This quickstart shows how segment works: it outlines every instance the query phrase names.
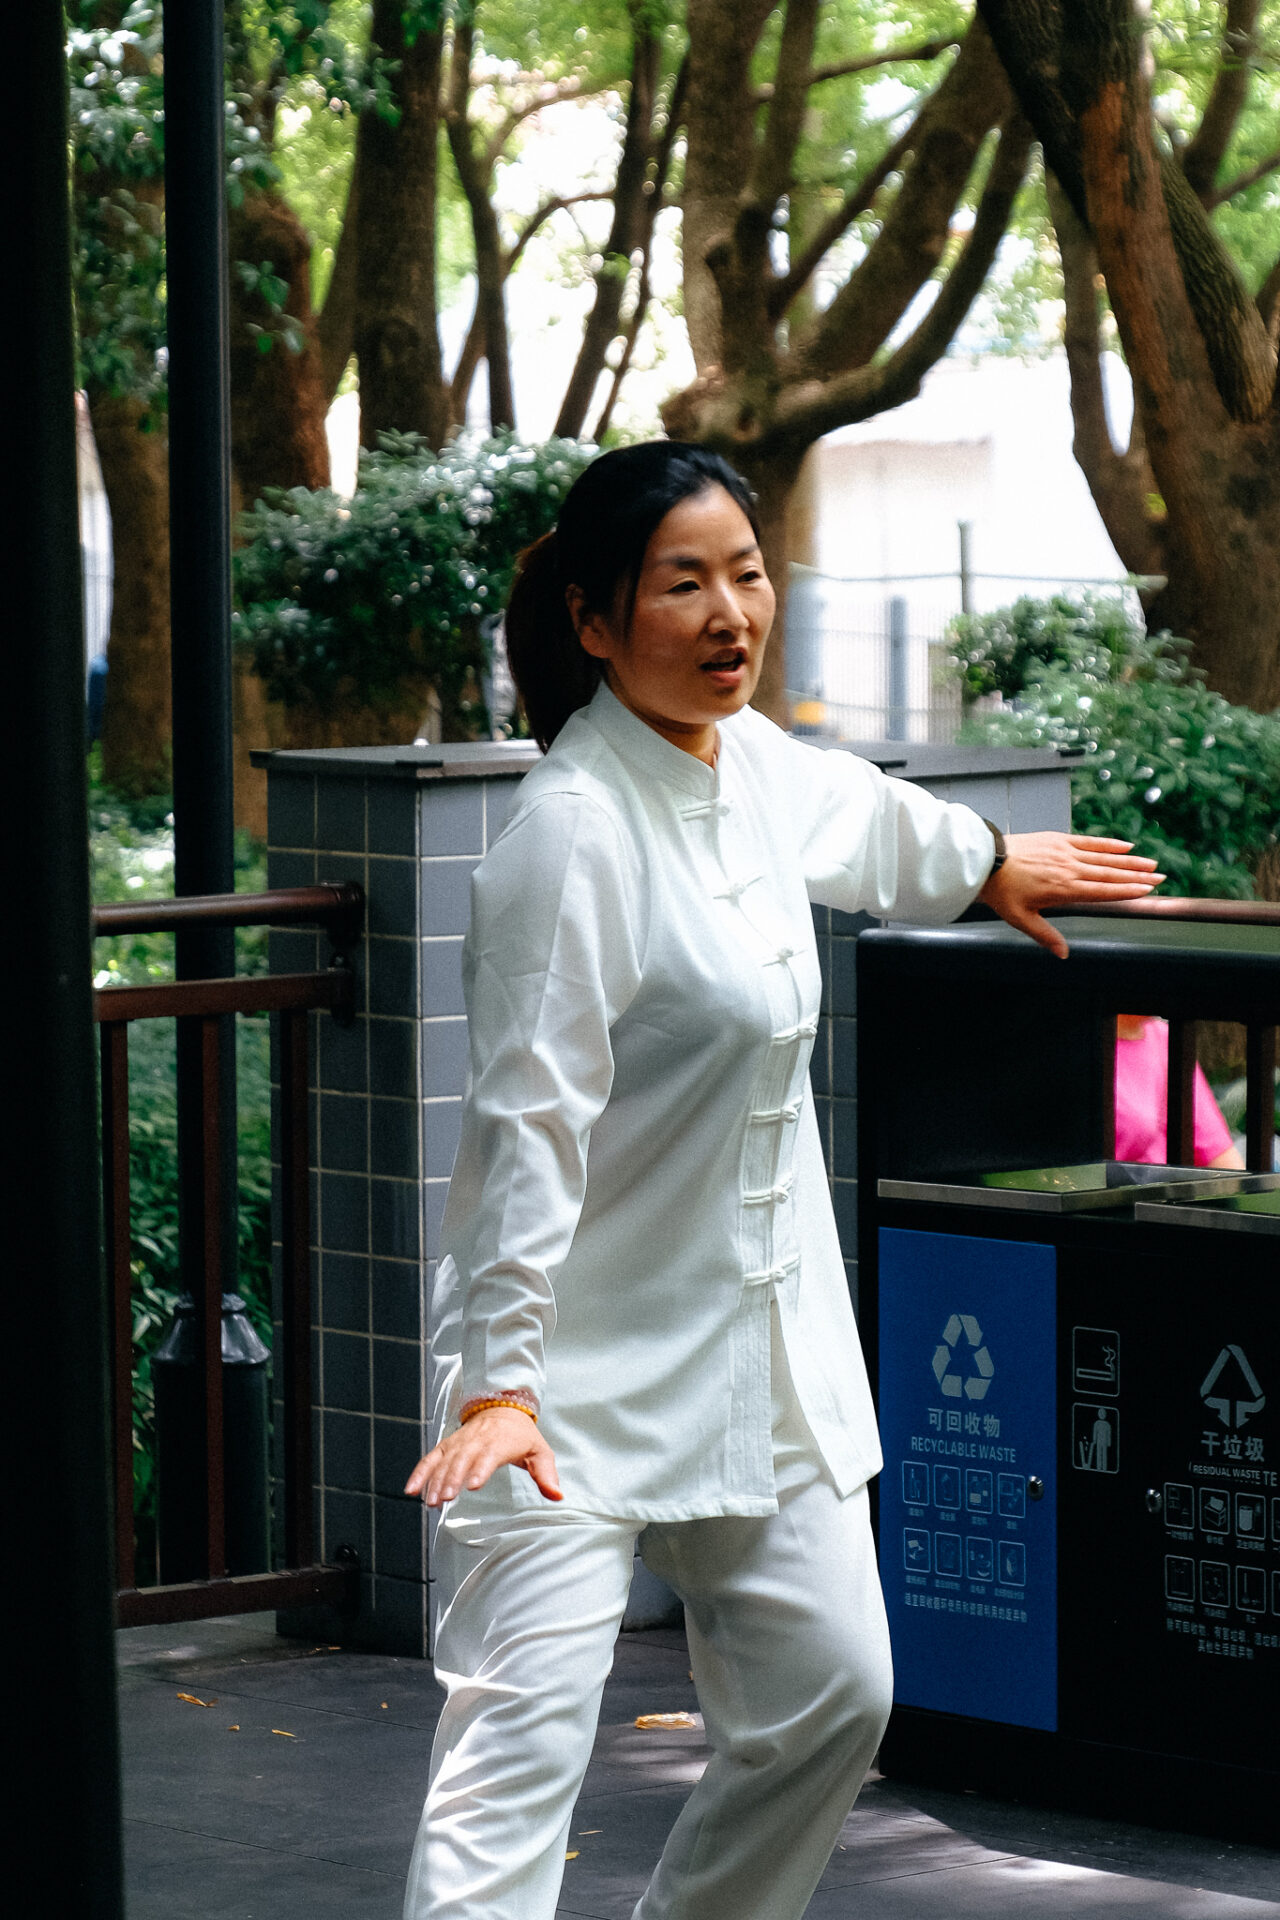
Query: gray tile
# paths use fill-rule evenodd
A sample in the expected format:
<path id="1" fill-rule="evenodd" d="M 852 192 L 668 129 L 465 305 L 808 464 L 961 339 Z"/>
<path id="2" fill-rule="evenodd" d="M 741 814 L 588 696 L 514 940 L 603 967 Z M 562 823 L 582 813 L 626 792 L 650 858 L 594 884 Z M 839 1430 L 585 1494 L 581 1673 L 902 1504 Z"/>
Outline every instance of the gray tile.
<path id="1" fill-rule="evenodd" d="M 127 1822 L 125 1830 L 127 1904 L 130 1920 L 255 1920 L 258 1915 L 283 1916 L 305 1912 L 309 1920 L 397 1920 L 403 1896 L 404 1868 L 386 1870 L 344 1866 L 328 1856 L 266 1851 L 262 1847 L 143 1821 Z"/>
<path id="2" fill-rule="evenodd" d="M 336 884 L 351 881 L 365 888 L 367 876 L 367 862 L 362 854 L 336 849 L 331 850 L 322 847 L 317 853 L 317 882 L 321 884 Z"/>
<path id="3" fill-rule="evenodd" d="M 358 1019 L 351 1027 L 343 1027 L 329 1019 L 320 1024 L 315 1055 L 319 1085 L 323 1088 L 341 1091 L 366 1092 L 369 1085 L 368 1045 L 370 1028 L 375 1024 Z"/>
<path id="4" fill-rule="evenodd" d="M 321 1417 L 321 1432 L 323 1453 L 322 1472 L 324 1487 L 366 1492 L 371 1486 L 371 1425 L 369 1417 L 326 1410 Z"/>
<path id="5" fill-rule="evenodd" d="M 857 1180 L 838 1179 L 832 1181 L 832 1198 L 836 1225 L 845 1259 L 855 1259 L 857 1255 Z"/>
<path id="6" fill-rule="evenodd" d="M 844 1263 L 849 1296 L 855 1320 L 858 1318 L 860 1302 L 858 1272 L 858 1260 L 846 1258 Z"/>
<path id="7" fill-rule="evenodd" d="M 324 1532 L 323 1547 L 325 1559 L 332 1561 L 342 1547 L 355 1548 L 363 1568 L 371 1568 L 373 1549 L 372 1498 L 370 1494 L 336 1490 L 326 1490 L 323 1497 Z"/>
<path id="8" fill-rule="evenodd" d="M 856 963 L 857 941 L 851 938 L 843 937 L 831 941 L 831 1012 L 842 1017 L 856 1015 Z"/>
<path id="9" fill-rule="evenodd" d="M 365 962 L 368 985 L 368 1008 L 370 1013 L 403 1018 L 415 1016 L 418 1010 L 418 943 L 411 937 L 373 937 L 365 945 Z"/>
<path id="10" fill-rule="evenodd" d="M 421 1336 L 423 1283 L 421 1267 L 416 1259 L 375 1258 L 371 1263 L 371 1305 L 372 1329 L 375 1334 L 399 1338 L 417 1339 Z"/>
<path id="11" fill-rule="evenodd" d="M 848 914 L 836 909 L 831 909 L 831 930 L 833 937 L 844 936 L 857 936 L 862 932 L 881 923 L 875 918 L 865 913 Z"/>
<path id="12" fill-rule="evenodd" d="M 377 1575 L 374 1582 L 374 1600 L 372 1621 L 366 1623 L 363 1630 L 367 1638 L 388 1652 L 420 1659 L 425 1657 L 428 1650 L 427 1607 L 429 1590 L 426 1584 Z M 419 1806 L 426 1781 L 425 1767 L 420 1776 Z"/>
<path id="13" fill-rule="evenodd" d="M 857 1074 L 857 1021 L 852 1019 L 835 1018 L 832 1023 L 832 1074 L 831 1091 L 834 1096 L 842 1098 L 856 1098 Z"/>
<path id="14" fill-rule="evenodd" d="M 426 1098 L 461 1097 L 465 1087 L 469 1062 L 469 1045 L 466 1018 L 424 1020 L 420 1030 L 423 1059 L 423 1093 Z"/>
<path id="15" fill-rule="evenodd" d="M 272 973 L 295 973 L 319 971 L 317 954 L 318 942 L 316 933 L 304 930 L 271 928 L 268 937 L 269 966 Z M 272 881 L 273 886 L 286 884 L 279 881 Z"/>
<path id="16" fill-rule="evenodd" d="M 370 1342 L 367 1336 L 327 1330 L 321 1335 L 324 1407 L 355 1413 L 367 1413 L 370 1409 Z"/>
<path id="17" fill-rule="evenodd" d="M 374 1339 L 373 1346 L 374 1406 L 378 1416 L 414 1420 L 421 1418 L 422 1396 L 422 1352 L 419 1343 Z"/>
<path id="18" fill-rule="evenodd" d="M 480 782 L 455 783 L 441 781 L 424 783 L 420 791 L 419 847 L 423 857 L 447 855 L 481 855 L 484 850 L 484 796 Z"/>
<path id="19" fill-rule="evenodd" d="M 1071 821 L 1070 772 L 1064 767 L 1062 771 L 1009 776 L 1009 831 L 1017 833 L 1046 830 L 1070 831 Z"/>
<path id="20" fill-rule="evenodd" d="M 369 1164 L 369 1098 L 364 1095 L 326 1093 L 320 1098 L 320 1123 L 318 1143 L 319 1163 L 322 1169 L 352 1172 L 366 1172 Z"/>
<path id="21" fill-rule="evenodd" d="M 315 853 L 308 846 L 307 850 L 282 850 L 273 848 L 268 855 L 268 885 L 273 888 L 290 888 L 308 886 L 315 884 Z"/>
<path id="22" fill-rule="evenodd" d="M 370 1123 L 370 1167 L 373 1174 L 402 1179 L 415 1179 L 419 1169 L 419 1103 L 413 1100 L 375 1097 L 371 1102 Z M 382 1247 L 381 1252 L 392 1252 L 390 1248 Z"/>
<path id="23" fill-rule="evenodd" d="M 375 1417 L 373 1424 L 374 1442 L 374 1490 L 378 1495 L 404 1499 L 403 1488 L 410 1472 L 423 1451 L 424 1439 L 418 1419 L 404 1420 Z"/>
<path id="24" fill-rule="evenodd" d="M 963 804 L 994 823 L 1002 832 L 1009 832 L 1009 779 L 1006 774 L 984 778 L 955 779 L 949 799 Z"/>
<path id="25" fill-rule="evenodd" d="M 855 1100 L 837 1099 L 831 1103 L 831 1171 L 834 1177 L 845 1180 L 856 1180 L 858 1173 L 857 1157 L 858 1145 L 857 1120 L 857 1104 Z"/>
<path id="26" fill-rule="evenodd" d="M 411 785 L 391 781 L 370 780 L 367 791 L 367 821 L 368 849 L 371 854 L 414 856 L 417 850 L 417 792 Z"/>
<path id="27" fill-rule="evenodd" d="M 485 849 L 491 847 L 504 829 L 516 805 L 522 780 L 514 778 L 495 778 L 484 781 L 485 825 Z"/>
<path id="28" fill-rule="evenodd" d="M 402 1494 L 397 1497 L 377 1497 L 374 1501 L 375 1544 L 373 1565 L 377 1576 L 390 1576 L 397 1579 L 426 1581 L 425 1511 L 420 1500 Z"/>
<path id="29" fill-rule="evenodd" d="M 361 1175 L 336 1172 L 321 1175 L 320 1244 L 327 1250 L 361 1253 L 369 1251 L 369 1181 Z"/>
<path id="30" fill-rule="evenodd" d="M 418 904 L 418 863 L 408 859 L 371 857 L 368 864 L 368 930 L 370 935 L 412 936 L 417 932 Z"/>
<path id="31" fill-rule="evenodd" d="M 370 1323 L 370 1263 L 366 1256 L 328 1252 L 321 1255 L 321 1279 L 319 1296 L 322 1323 L 325 1327 L 356 1333 L 368 1333 Z"/>
<path id="32" fill-rule="evenodd" d="M 327 850 L 363 853 L 366 849 L 365 780 L 342 777 L 324 777 L 318 780 L 316 818 L 316 844 Z"/>
<path id="33" fill-rule="evenodd" d="M 460 936 L 466 933 L 470 923 L 471 877 L 477 863 L 473 859 L 426 860 L 421 866 L 421 905 L 418 931 L 424 937 Z"/>
<path id="34" fill-rule="evenodd" d="M 439 1256 L 442 1224 L 449 1184 L 448 1180 L 424 1180 L 421 1185 L 422 1207 L 422 1253 L 427 1260 L 434 1260 Z"/>
<path id="35" fill-rule="evenodd" d="M 461 1100 L 424 1102 L 421 1107 L 422 1125 L 422 1172 L 425 1178 L 447 1178 L 451 1175 L 459 1141 L 461 1113 Z"/>
<path id="36" fill-rule="evenodd" d="M 417 1026 L 413 1021 L 372 1018 L 369 1022 L 370 1089 L 377 1094 L 401 1097 L 416 1097 L 418 1090 L 417 1045 Z"/>
<path id="37" fill-rule="evenodd" d="M 831 1031 L 832 1023 L 829 1018 L 820 1019 L 810 1063 L 810 1082 L 815 1095 L 827 1096 L 831 1091 Z"/>
<path id="38" fill-rule="evenodd" d="M 418 1184 L 411 1180 L 378 1178 L 371 1183 L 370 1232 L 369 1245 L 371 1253 L 381 1257 L 413 1261 L 420 1256 L 421 1212 Z"/>
<path id="39" fill-rule="evenodd" d="M 268 776 L 268 843 L 271 848 L 309 848 L 315 846 L 315 812 L 316 804 L 315 781 L 310 777 L 293 777 L 274 772 Z"/>
<path id="40" fill-rule="evenodd" d="M 462 955 L 462 938 L 425 940 L 422 947 L 422 993 L 421 1006 L 424 1017 L 461 1015 L 465 1013 L 461 963 Z"/>

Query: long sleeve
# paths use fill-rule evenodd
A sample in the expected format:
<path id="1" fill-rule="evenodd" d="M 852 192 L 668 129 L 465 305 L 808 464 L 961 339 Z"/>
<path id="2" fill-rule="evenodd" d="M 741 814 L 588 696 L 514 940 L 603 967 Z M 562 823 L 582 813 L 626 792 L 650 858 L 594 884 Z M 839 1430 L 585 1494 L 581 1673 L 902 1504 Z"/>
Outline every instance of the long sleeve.
<path id="1" fill-rule="evenodd" d="M 572 1243 L 585 1194 L 587 1153 L 592 1129 L 609 1096 L 615 1071 L 609 1030 L 637 991 L 640 977 L 635 882 L 615 827 L 603 807 L 581 795 L 552 792 L 521 812 L 475 874 L 465 971 L 471 1052 L 471 1078 L 445 1235 L 461 1284 L 463 1396 L 522 1388 L 542 1399 L 546 1342 L 555 1324 L 554 1278 Z"/>
<path id="2" fill-rule="evenodd" d="M 939 800 L 915 784 L 887 777 L 865 760 L 838 749 L 824 750 L 792 741 L 803 869 L 810 899 L 838 909 L 931 924 L 946 924 L 970 905 L 992 869 L 994 850 L 991 833 L 982 819 L 967 806 Z"/>

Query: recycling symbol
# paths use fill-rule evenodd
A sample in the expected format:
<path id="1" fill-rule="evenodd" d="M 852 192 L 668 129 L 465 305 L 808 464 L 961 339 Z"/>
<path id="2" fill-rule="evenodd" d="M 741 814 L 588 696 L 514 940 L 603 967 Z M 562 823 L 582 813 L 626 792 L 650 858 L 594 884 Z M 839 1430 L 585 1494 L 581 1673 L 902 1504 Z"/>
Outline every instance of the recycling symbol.
<path id="1" fill-rule="evenodd" d="M 1200 1393 L 1206 1407 L 1216 1412 L 1223 1425 L 1238 1430 L 1255 1414 L 1266 1406 L 1266 1397 L 1244 1351 L 1235 1343 L 1222 1349 L 1201 1386 Z"/>
<path id="2" fill-rule="evenodd" d="M 978 1322 L 973 1315 L 952 1313 L 933 1356 L 933 1371 L 944 1396 L 979 1401 L 985 1397 L 995 1370 Z M 971 1369 L 963 1375 L 959 1369 L 967 1361 Z"/>

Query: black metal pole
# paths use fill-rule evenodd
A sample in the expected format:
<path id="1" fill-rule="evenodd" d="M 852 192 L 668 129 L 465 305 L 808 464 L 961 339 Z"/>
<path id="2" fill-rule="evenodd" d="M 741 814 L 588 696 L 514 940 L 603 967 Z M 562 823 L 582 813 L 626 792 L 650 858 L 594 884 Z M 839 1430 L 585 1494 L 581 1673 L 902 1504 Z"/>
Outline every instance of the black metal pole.
<path id="1" fill-rule="evenodd" d="M 6 1794 L 5 1904 L 16 1914 L 118 1920 L 124 1913 L 114 1655 L 106 1304 L 99 1229 L 84 730 L 85 674 L 77 503 L 66 75 L 62 7 L 42 0 L 25 17 L 22 85 L 10 100 L 5 130 L 24 184 L 5 212 L 6 263 L 22 296 L 7 302 L 10 380 L 6 406 L 8 456 L 17 480 L 7 514 L 6 592 L 11 606 L 29 609 L 6 651 L 4 816 L 30 892 L 21 920 L 22 987 L 3 1041 L 6 1129 L 4 1221 L 6 1293 L 21 1304 L 23 1358 L 11 1353 L 4 1374 L 5 1535 L 10 1549 L 6 1723 L 25 1732 Z"/>
<path id="2" fill-rule="evenodd" d="M 178 895 L 228 893 L 235 887 L 230 624 L 230 420 L 224 130 L 225 96 L 222 0 L 171 0 L 164 13 L 167 326 L 169 361 L 169 457 L 175 884 Z M 220 1341 L 221 1295 L 236 1285 L 235 1120 L 217 1127 L 221 1164 L 220 1231 L 210 1234 L 204 1164 L 209 1099 L 198 1022 L 178 1022 L 178 1123 L 180 1255 L 184 1281 L 196 1300 L 201 1342 Z M 234 973 L 234 933 L 226 927 L 185 928 L 176 939 L 179 978 L 219 977 Z M 223 1113 L 235 1114 L 234 1026 L 225 1020 L 218 1049 Z M 220 1247 L 222 1272 L 204 1274 L 205 1249 Z"/>

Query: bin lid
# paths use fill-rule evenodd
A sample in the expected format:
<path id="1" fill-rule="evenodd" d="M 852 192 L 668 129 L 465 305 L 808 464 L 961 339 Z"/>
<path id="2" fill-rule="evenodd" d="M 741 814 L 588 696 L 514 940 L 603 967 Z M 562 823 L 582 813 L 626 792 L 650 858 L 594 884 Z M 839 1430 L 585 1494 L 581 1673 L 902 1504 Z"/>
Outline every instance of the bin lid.
<path id="1" fill-rule="evenodd" d="M 1232 1169 L 1194 1168 L 1130 1162 L 1102 1161 L 1066 1166 L 974 1172 L 925 1180 L 879 1179 L 876 1190 L 881 1198 L 946 1205 L 1063 1213 L 1119 1207 L 1131 1204 L 1140 1192 L 1144 1200 L 1173 1200 L 1236 1195 L 1246 1182 L 1273 1181 L 1280 1189 L 1280 1175 L 1251 1175 Z"/>
<path id="2" fill-rule="evenodd" d="M 1158 1202 L 1144 1198 L 1135 1209 L 1135 1219 L 1161 1225 L 1186 1225 L 1236 1231 L 1280 1235 L 1280 1174 L 1250 1176 L 1235 1194 L 1193 1198 L 1166 1196 Z"/>

